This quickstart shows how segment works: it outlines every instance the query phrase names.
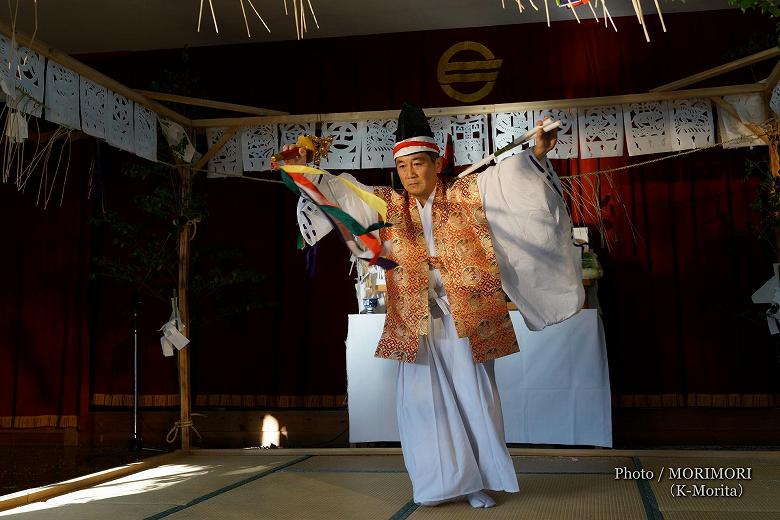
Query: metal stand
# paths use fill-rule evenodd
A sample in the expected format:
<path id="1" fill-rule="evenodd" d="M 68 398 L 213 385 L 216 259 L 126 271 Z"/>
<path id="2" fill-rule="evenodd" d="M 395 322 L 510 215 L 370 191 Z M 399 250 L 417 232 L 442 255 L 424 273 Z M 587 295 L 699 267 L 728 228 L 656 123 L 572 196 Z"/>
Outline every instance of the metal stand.
<path id="1" fill-rule="evenodd" d="M 139 415 L 138 408 L 139 393 L 138 380 L 138 350 L 139 328 L 139 314 L 140 306 L 142 302 L 139 293 L 135 293 L 133 297 L 133 385 L 133 427 L 132 436 L 130 440 L 130 450 L 136 452 L 140 451 L 143 447 L 142 439 L 139 431 L 138 422 Z"/>

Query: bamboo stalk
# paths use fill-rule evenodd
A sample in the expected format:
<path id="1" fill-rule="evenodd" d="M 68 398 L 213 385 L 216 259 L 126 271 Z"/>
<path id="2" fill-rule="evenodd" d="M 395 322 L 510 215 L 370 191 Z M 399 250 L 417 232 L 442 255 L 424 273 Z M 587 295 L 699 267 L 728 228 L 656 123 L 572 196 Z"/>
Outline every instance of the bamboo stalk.
<path id="1" fill-rule="evenodd" d="M 179 309 L 182 328 L 181 332 L 185 337 L 190 337 L 190 321 L 188 299 L 189 281 L 191 226 L 189 222 L 179 228 L 178 239 L 178 291 Z M 190 429 L 191 416 L 190 401 L 191 392 L 190 385 L 190 363 L 189 354 L 192 343 L 177 351 L 177 359 L 179 379 L 180 405 L 180 418 L 181 450 L 189 450 L 191 446 Z M 186 214 L 190 204 L 192 193 L 192 186 L 191 182 L 193 173 L 186 168 L 180 166 L 179 170 L 180 180 L 181 208 L 182 214 Z"/>
<path id="2" fill-rule="evenodd" d="M 52 47 L 39 39 L 31 42 L 31 37 L 20 31 L 14 32 L 9 25 L 0 20 L 0 33 L 6 35 L 9 39 L 14 38 L 22 45 L 31 49 L 82 76 L 146 107 L 153 111 L 185 126 L 191 126 L 190 119 L 167 107 L 149 99 L 115 80 L 101 73 L 70 56 Z"/>
<path id="3" fill-rule="evenodd" d="M 650 92 L 658 92 L 674 90 L 727 73 L 764 60 L 775 57 L 780 56 L 780 50 L 776 46 L 771 48 L 757 53 L 725 64 L 706 70 L 667 84 L 651 89 Z"/>
<path id="4" fill-rule="evenodd" d="M 581 108 L 619 104 L 676 99 L 705 98 L 716 96 L 754 93 L 764 91 L 764 85 L 758 83 L 739 85 L 672 91 L 570 99 L 562 99 L 501 104 L 430 108 L 423 109 L 429 117 L 533 110 L 541 110 L 555 108 Z M 192 120 L 192 127 L 199 128 L 242 126 L 279 123 L 329 122 L 338 122 L 361 121 L 371 119 L 392 119 L 398 117 L 399 110 L 376 111 L 318 114 L 306 114 L 271 116 L 242 117 Z"/>

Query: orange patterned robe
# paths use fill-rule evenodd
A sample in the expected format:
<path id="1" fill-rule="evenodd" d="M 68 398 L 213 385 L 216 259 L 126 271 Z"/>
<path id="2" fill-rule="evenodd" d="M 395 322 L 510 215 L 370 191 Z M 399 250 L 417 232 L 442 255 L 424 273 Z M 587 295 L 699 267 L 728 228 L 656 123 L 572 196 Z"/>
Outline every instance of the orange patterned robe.
<path id="1" fill-rule="evenodd" d="M 420 337 L 429 334 L 429 268 L 439 268 L 458 336 L 470 339 L 474 362 L 482 362 L 517 352 L 519 348 L 507 307 L 493 245 L 475 174 L 455 181 L 437 183 L 432 209 L 433 231 L 437 256 L 429 258 L 416 199 L 405 192 L 400 194 L 390 188 L 375 188 L 375 193 L 388 204 L 387 220 L 394 225 L 380 230 L 381 239 L 392 241 L 392 253 L 389 257 L 400 265 L 387 274 L 387 314 L 383 331 L 375 357 L 411 362 L 416 359 Z"/>

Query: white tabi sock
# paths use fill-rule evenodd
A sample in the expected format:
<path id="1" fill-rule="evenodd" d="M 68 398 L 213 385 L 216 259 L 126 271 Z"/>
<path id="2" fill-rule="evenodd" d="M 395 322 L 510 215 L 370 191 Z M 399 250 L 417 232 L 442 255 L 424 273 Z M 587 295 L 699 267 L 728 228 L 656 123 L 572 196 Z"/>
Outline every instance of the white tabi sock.
<path id="1" fill-rule="evenodd" d="M 478 491 L 467 495 L 468 500 L 470 504 L 473 508 L 487 508 L 495 506 L 496 502 L 488 495 L 482 491 Z"/>

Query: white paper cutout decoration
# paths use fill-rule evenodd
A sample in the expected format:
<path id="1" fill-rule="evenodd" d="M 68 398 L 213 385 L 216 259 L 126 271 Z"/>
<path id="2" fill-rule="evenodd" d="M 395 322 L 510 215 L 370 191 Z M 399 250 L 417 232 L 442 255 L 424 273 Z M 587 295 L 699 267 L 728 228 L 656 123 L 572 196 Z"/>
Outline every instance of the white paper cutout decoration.
<path id="1" fill-rule="evenodd" d="M 535 122 L 533 116 L 533 111 L 522 111 L 520 112 L 510 112 L 496 113 L 492 115 L 491 119 L 493 152 L 509 144 L 535 127 Z M 499 161 L 516 154 L 529 147 L 533 147 L 534 141 L 533 139 L 521 145 L 517 146 L 508 152 L 499 156 Z"/>
<path id="2" fill-rule="evenodd" d="M 714 128 L 712 108 L 709 100 L 703 99 L 680 99 L 670 101 L 672 124 L 672 150 L 679 151 L 704 147 L 714 143 Z"/>
<path id="3" fill-rule="evenodd" d="M 48 121 L 71 128 L 80 129 L 79 102 L 79 75 L 53 61 L 47 61 L 46 79 L 45 100 L 46 109 L 45 116 Z"/>
<path id="4" fill-rule="evenodd" d="M 648 102 L 631 103 L 623 106 L 624 127 L 627 150 L 630 156 L 667 152 L 671 151 L 671 115 L 667 101 L 652 101 Z"/>
<path id="5" fill-rule="evenodd" d="M 623 155 L 623 114 L 620 104 L 611 106 L 591 107 L 581 111 L 578 116 L 578 123 L 580 154 L 580 159 L 610 157 L 618 157 Z"/>
<path id="6" fill-rule="evenodd" d="M 196 151 L 185 129 L 179 124 L 163 117 L 159 117 L 158 121 L 163 134 L 173 154 L 187 163 L 192 163 L 200 158 L 201 154 Z"/>
<path id="7" fill-rule="evenodd" d="M 568 109 L 556 109 L 538 110 L 534 111 L 534 122 L 544 120 L 544 116 L 549 116 L 553 120 L 560 120 L 561 124 L 557 136 L 557 143 L 555 148 L 548 153 L 548 158 L 563 159 L 576 158 L 578 155 L 578 135 L 577 112 L 576 108 Z"/>
<path id="8" fill-rule="evenodd" d="M 434 135 L 436 142 L 439 147 L 442 155 L 444 152 L 446 144 L 447 136 L 452 133 L 452 118 L 449 116 L 436 116 L 428 118 L 429 125 Z"/>
<path id="9" fill-rule="evenodd" d="M 133 133 L 134 113 L 133 108 L 134 102 L 121 95 L 109 90 L 106 99 L 105 123 L 106 139 L 108 143 L 120 149 L 133 152 L 134 140 Z"/>
<path id="10" fill-rule="evenodd" d="M 780 116 L 780 82 L 776 83 L 772 91 L 772 94 L 770 100 L 770 106 L 773 112 L 778 116 Z"/>
<path id="11" fill-rule="evenodd" d="M 156 113 L 145 107 L 135 102 L 134 107 L 134 153 L 143 158 L 153 161 L 157 161 L 157 117 Z"/>
<path id="12" fill-rule="evenodd" d="M 243 134 L 241 139 L 243 170 L 255 172 L 270 170 L 270 158 L 279 148 L 277 128 L 277 124 L 265 124 L 247 127 L 243 130 Z"/>
<path id="13" fill-rule="evenodd" d="M 321 135 L 324 137 L 331 136 L 334 138 L 328 153 L 327 158 L 322 159 L 321 163 L 321 167 L 327 169 L 359 169 L 362 144 L 362 139 L 364 126 L 363 122 L 327 122 L 323 124 Z"/>
<path id="14" fill-rule="evenodd" d="M 487 114 L 477 114 L 475 115 L 460 115 L 452 117 L 452 130 L 453 146 L 455 158 L 455 165 L 467 165 L 472 164 L 484 158 L 488 147 L 487 118 Z"/>
<path id="15" fill-rule="evenodd" d="M 16 81 L 17 90 L 19 94 L 18 99 L 18 110 L 37 117 L 41 117 L 44 99 L 45 79 L 45 65 L 46 61 L 44 57 L 33 51 L 24 47 L 20 47 L 17 57 Z"/>
<path id="16" fill-rule="evenodd" d="M 299 135 L 315 135 L 316 127 L 315 123 L 311 123 L 285 123 L 279 124 L 279 131 L 280 137 L 279 146 L 281 147 L 287 144 L 295 144 Z"/>
<path id="17" fill-rule="evenodd" d="M 16 62 L 16 54 L 11 55 L 11 41 L 4 35 L 0 33 L 0 82 L 2 82 L 2 91 L 8 96 L 15 96 L 15 79 L 12 81 L 13 76 L 12 71 L 15 67 L 11 67 L 11 58 Z"/>
<path id="18" fill-rule="evenodd" d="M 720 142 L 723 143 L 723 148 L 734 148 L 760 146 L 767 144 L 758 137 L 754 137 L 754 132 L 742 124 L 719 106 L 718 111 L 718 126 Z M 761 125 L 769 118 L 763 96 L 759 93 L 752 94 L 723 96 L 723 100 L 735 109 L 741 121 L 750 124 Z"/>
<path id="19" fill-rule="evenodd" d="M 307 198 L 303 197 L 299 197 L 297 208 L 297 218 L 301 234 L 304 240 L 309 246 L 313 246 L 319 240 L 329 233 L 333 227 L 331 223 L 321 210 Z"/>
<path id="20" fill-rule="evenodd" d="M 240 156 L 240 140 L 241 132 L 236 132 L 212 158 L 208 161 L 207 174 L 207 178 L 218 178 L 228 176 L 240 176 L 243 174 L 242 167 L 242 162 Z M 210 150 L 222 136 L 226 128 L 206 128 L 208 146 Z"/>
<path id="21" fill-rule="evenodd" d="M 8 106 L 37 117 L 41 116 L 44 97 L 45 77 L 45 58 L 31 50 L 15 45 L 4 35 L 0 35 L 0 82 L 3 91 L 9 99 L 7 101 Z"/>
<path id="22" fill-rule="evenodd" d="M 101 138 L 105 137 L 106 108 L 107 92 L 106 88 L 97 84 L 86 78 L 80 76 L 80 95 L 81 125 L 82 129 L 85 133 L 94 137 Z"/>
<path id="23" fill-rule="evenodd" d="M 361 168 L 390 168 L 394 167 L 393 152 L 392 152 L 395 142 L 395 133 L 397 126 L 397 120 L 393 119 L 387 120 L 366 120 L 362 143 L 361 160 Z"/>

